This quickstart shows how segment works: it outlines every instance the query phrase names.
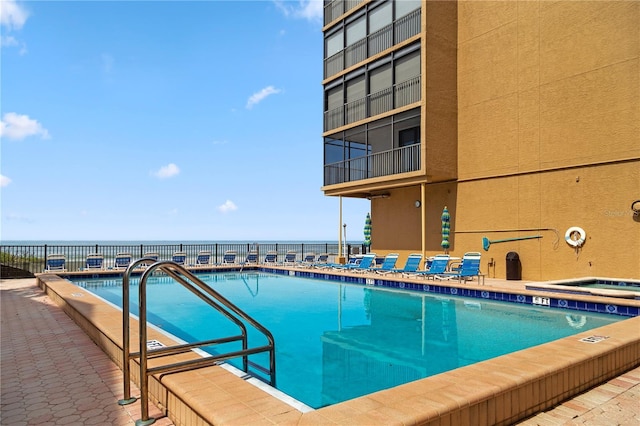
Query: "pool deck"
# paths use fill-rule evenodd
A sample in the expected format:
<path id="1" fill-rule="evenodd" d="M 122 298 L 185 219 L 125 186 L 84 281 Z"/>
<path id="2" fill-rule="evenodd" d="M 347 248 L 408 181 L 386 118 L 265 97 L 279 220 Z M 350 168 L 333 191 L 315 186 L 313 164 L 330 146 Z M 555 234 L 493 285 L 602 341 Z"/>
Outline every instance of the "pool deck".
<path id="1" fill-rule="evenodd" d="M 0 280 L 2 321 L 1 336 L 1 378 L 0 423 L 10 425 L 36 425 L 93 424 L 132 425 L 140 416 L 140 403 L 120 407 L 116 402 L 123 396 L 122 373 L 118 367 L 57 304 L 36 285 L 36 279 Z M 640 423 L 640 367 L 636 367 L 602 384 L 518 423 L 522 425 L 632 425 Z M 522 290 L 527 282 L 487 279 L 484 285 L 491 287 Z M 162 411 L 150 403 L 150 415 L 156 419 L 155 425 L 173 425 L 172 420 L 162 416 Z M 239 418 L 230 418 L 225 424 L 248 424 Z M 132 383 L 132 395 L 139 395 L 138 388 Z M 285 424 L 297 424 L 286 420 Z"/>

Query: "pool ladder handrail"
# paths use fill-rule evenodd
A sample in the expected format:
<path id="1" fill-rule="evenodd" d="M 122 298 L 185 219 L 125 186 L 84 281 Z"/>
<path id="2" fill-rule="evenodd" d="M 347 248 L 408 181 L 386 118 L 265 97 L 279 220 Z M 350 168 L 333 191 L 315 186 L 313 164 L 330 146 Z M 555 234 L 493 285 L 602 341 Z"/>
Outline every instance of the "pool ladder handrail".
<path id="1" fill-rule="evenodd" d="M 148 394 L 148 376 L 154 374 L 184 371 L 215 365 L 226 360 L 243 357 L 243 371 L 248 374 L 250 365 L 270 377 L 269 384 L 275 386 L 276 375 L 275 362 L 275 341 L 270 331 L 219 293 L 214 290 L 184 267 L 172 261 L 159 261 L 149 258 L 142 258 L 131 263 L 123 276 L 123 355 L 124 398 L 117 402 L 121 405 L 127 405 L 137 400 L 131 397 L 130 384 L 130 359 L 140 358 L 141 419 L 135 422 L 137 426 L 152 424 L 156 419 L 149 419 Z M 157 270 L 164 272 L 234 323 L 240 328 L 241 334 L 227 337 L 192 343 L 171 346 L 148 350 L 147 343 L 146 286 L 148 278 Z M 229 342 L 242 341 L 242 350 L 220 354 L 198 359 L 148 368 L 147 359 L 187 352 L 194 348 Z M 130 329 L 129 322 L 130 314 L 129 291 L 131 274 L 142 265 L 147 265 L 140 278 L 139 287 L 139 352 L 130 353 Z M 263 334 L 269 340 L 267 345 L 249 348 L 246 325 L 241 320 L 245 321 Z M 250 361 L 247 356 L 262 352 L 269 352 L 269 368 L 265 368 Z"/>

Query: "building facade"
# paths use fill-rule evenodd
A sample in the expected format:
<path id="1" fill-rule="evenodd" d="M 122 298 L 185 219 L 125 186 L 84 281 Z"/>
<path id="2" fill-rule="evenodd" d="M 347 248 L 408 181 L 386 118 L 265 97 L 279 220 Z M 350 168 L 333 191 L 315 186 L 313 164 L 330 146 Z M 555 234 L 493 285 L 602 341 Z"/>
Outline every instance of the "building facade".
<path id="1" fill-rule="evenodd" d="M 442 252 L 441 215 L 445 205 L 451 215 L 450 255 L 460 257 L 471 250 L 483 253 L 482 271 L 490 277 L 505 278 L 507 252 L 518 253 L 524 280 L 544 280 L 592 276 L 640 279 L 640 1 L 490 1 L 337 0 L 325 1 L 324 52 L 324 195 L 371 199 L 372 250 L 379 254 L 399 251 L 402 263 L 410 252 L 420 252 L 427 256 Z M 584 243 L 566 242 L 566 232 L 575 226 L 584 231 Z"/>

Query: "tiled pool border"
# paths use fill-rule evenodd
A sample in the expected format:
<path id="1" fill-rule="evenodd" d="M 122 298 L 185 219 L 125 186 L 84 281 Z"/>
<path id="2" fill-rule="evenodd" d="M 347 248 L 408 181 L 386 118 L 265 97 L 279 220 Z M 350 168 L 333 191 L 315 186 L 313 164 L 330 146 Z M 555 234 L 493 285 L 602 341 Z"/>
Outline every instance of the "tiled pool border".
<path id="1" fill-rule="evenodd" d="M 420 282 L 403 280 L 392 280 L 377 278 L 370 276 L 358 276 L 334 274 L 310 270 L 289 270 L 265 268 L 260 268 L 260 271 L 283 275 L 294 275 L 299 277 L 319 279 L 361 285 L 430 293 L 445 295 L 457 296 L 538 306 L 548 306 L 554 308 L 619 315 L 630 317 L 640 316 L 640 306 L 628 306 L 622 303 L 607 303 L 591 302 L 551 296 L 552 295 L 539 296 L 492 290 L 485 290 L 460 286 L 456 286 L 457 281 L 450 281 L 448 285 L 438 285 L 439 281 L 432 281 L 424 279 Z"/>

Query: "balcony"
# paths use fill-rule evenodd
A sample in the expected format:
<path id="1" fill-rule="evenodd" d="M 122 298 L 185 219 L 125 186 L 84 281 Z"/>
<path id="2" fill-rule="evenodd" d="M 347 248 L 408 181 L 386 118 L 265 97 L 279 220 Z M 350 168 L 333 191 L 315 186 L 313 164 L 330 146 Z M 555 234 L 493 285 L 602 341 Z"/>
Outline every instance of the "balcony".
<path id="1" fill-rule="evenodd" d="M 418 34 L 419 34 L 421 25 L 421 9 L 418 9 L 400 18 L 396 21 L 384 27 L 327 58 L 324 61 L 324 79 L 332 76 L 377 54 Z M 325 5 L 325 10 L 331 5 Z M 325 19 L 327 15 L 325 11 Z"/>
<path id="2" fill-rule="evenodd" d="M 351 10 L 356 7 L 360 4 L 364 2 L 364 0 L 335 0 L 328 2 L 325 1 L 324 10 L 324 25 L 327 25 L 345 13 Z"/>
<path id="3" fill-rule="evenodd" d="M 327 131 L 393 110 L 417 102 L 421 101 L 421 94 L 420 87 L 421 77 L 417 76 L 399 83 L 389 88 L 382 90 L 328 111 L 324 112 L 324 131 Z"/>
<path id="4" fill-rule="evenodd" d="M 414 144 L 409 146 L 394 149 L 326 165 L 324 167 L 324 185 L 330 185 L 356 181 L 365 179 L 392 175 L 420 170 L 420 144 Z"/>

